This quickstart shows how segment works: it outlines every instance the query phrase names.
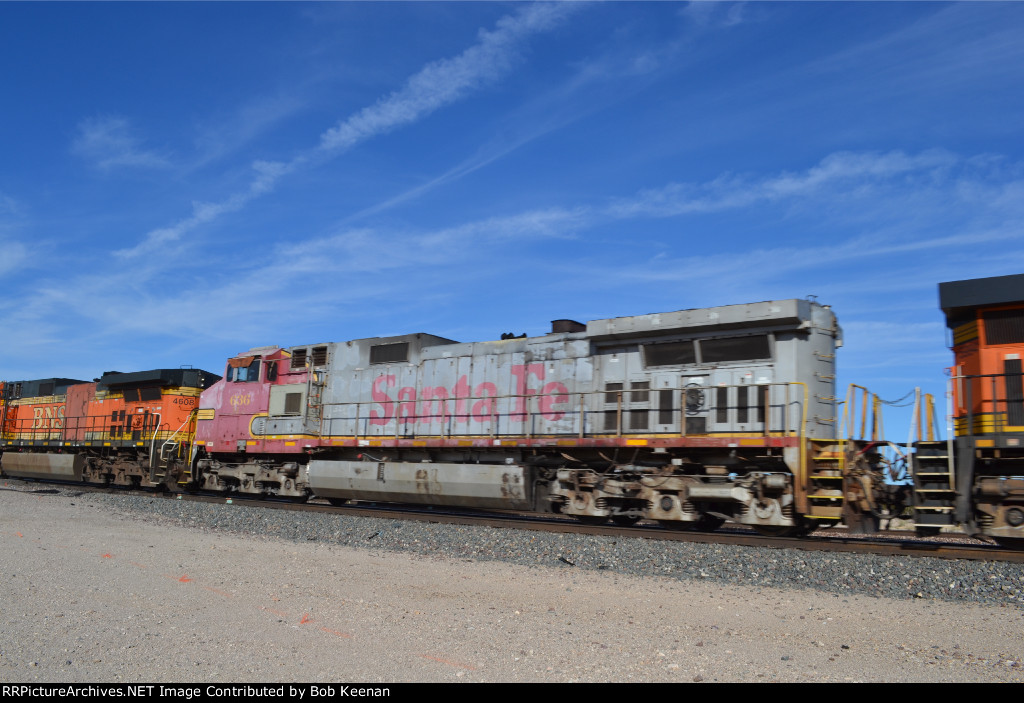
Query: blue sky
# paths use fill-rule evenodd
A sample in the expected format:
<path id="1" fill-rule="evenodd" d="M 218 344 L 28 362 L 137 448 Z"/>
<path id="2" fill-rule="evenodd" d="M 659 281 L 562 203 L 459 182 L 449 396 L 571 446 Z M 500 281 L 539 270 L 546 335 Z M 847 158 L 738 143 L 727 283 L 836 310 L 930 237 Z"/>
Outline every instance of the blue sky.
<path id="1" fill-rule="evenodd" d="M 7 351 L 0 378 L 92 377 L 102 372 L 191 365 L 219 371 L 226 357 L 253 346 L 301 344 L 423 331 L 464 341 L 498 338 L 502 332 L 544 334 L 553 318 L 581 320 L 812 295 L 834 308 L 845 331 L 839 383 L 858 382 L 893 400 L 918 384 L 940 395 L 951 359 L 937 302 L 937 282 L 1024 272 L 1024 3 L 467 3 L 4 3 L 0 3 L 0 323 Z"/>

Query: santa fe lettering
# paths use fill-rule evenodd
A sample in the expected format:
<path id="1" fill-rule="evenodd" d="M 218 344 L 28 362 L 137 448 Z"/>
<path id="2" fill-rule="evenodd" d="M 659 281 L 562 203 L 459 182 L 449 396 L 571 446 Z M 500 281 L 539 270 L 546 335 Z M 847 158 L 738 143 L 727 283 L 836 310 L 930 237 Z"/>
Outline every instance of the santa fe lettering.
<path id="1" fill-rule="evenodd" d="M 370 424 L 382 426 L 397 418 L 408 423 L 430 423 L 451 417 L 457 424 L 491 421 L 496 410 L 495 401 L 498 395 L 498 388 L 493 382 L 482 382 L 472 389 L 466 375 L 461 376 L 451 390 L 445 387 L 422 387 L 406 386 L 398 389 L 397 398 L 390 396 L 387 389 L 396 386 L 396 377 L 392 375 L 381 375 L 374 380 L 371 389 L 371 397 L 381 407 L 370 411 Z M 511 421 L 521 422 L 527 419 L 528 408 L 534 407 L 545 420 L 557 421 L 565 417 L 565 412 L 555 407 L 569 402 L 568 389 L 562 382 L 552 381 L 537 389 L 530 386 L 530 376 L 544 381 L 546 369 L 542 363 L 512 365 L 510 372 L 515 379 L 513 406 L 510 416 Z M 540 396 L 536 406 L 528 403 L 528 396 Z"/>

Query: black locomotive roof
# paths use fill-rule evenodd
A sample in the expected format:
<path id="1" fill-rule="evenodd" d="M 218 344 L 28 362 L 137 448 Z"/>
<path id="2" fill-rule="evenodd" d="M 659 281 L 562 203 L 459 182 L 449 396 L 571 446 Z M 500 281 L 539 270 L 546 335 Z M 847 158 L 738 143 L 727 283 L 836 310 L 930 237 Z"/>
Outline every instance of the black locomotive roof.
<path id="1" fill-rule="evenodd" d="M 973 317 L 973 311 L 981 307 L 1024 302 L 1024 274 L 1010 275 L 939 283 L 940 306 L 947 318 L 947 324 L 953 326 Z"/>
<path id="2" fill-rule="evenodd" d="M 127 373 L 113 372 L 106 372 L 98 381 L 100 388 L 115 389 L 121 389 L 133 387 L 176 386 L 207 388 L 222 377 L 218 375 L 198 369 L 182 369 L 159 369 Z"/>
<path id="3" fill-rule="evenodd" d="M 2 397 L 9 399 L 41 397 L 66 394 L 68 386 L 84 383 L 88 381 L 62 378 L 50 378 L 11 382 L 5 384 Z"/>

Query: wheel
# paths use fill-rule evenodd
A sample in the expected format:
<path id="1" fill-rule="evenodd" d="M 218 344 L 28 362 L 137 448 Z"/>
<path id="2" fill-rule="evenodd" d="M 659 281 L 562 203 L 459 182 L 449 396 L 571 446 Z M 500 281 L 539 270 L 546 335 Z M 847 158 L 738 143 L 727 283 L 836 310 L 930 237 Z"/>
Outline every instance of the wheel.
<path id="1" fill-rule="evenodd" d="M 819 528 L 819 522 L 816 520 L 805 518 L 795 527 L 792 536 L 801 537 L 806 537 Z"/>
<path id="2" fill-rule="evenodd" d="M 348 499 L 342 498 L 327 498 L 329 504 L 333 506 L 341 506 L 349 502 Z"/>
<path id="3" fill-rule="evenodd" d="M 719 517 L 704 514 L 695 522 L 689 524 L 689 529 L 696 531 L 709 532 L 716 530 L 724 524 L 725 520 Z"/>
<path id="4" fill-rule="evenodd" d="M 608 516 L 578 515 L 574 517 L 581 523 L 585 525 L 596 526 L 604 525 L 608 520 Z"/>
<path id="5" fill-rule="evenodd" d="M 640 518 L 626 515 L 616 515 L 611 517 L 611 520 L 614 524 L 621 527 L 630 527 L 639 522 Z"/>

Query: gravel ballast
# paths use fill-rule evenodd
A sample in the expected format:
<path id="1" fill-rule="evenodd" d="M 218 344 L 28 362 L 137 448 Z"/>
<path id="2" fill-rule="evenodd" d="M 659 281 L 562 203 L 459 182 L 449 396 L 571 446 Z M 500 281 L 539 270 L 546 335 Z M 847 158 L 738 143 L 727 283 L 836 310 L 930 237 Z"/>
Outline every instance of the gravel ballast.
<path id="1" fill-rule="evenodd" d="M 256 538 L 271 537 L 302 542 L 309 541 L 459 559 L 494 560 L 520 565 L 607 571 L 638 576 L 662 576 L 680 580 L 703 579 L 731 585 L 814 589 L 840 595 L 865 595 L 896 598 L 918 598 L 1005 604 L 1024 608 L 1024 564 L 960 561 L 925 557 L 900 557 L 774 549 L 531 531 L 359 517 L 325 513 L 306 513 L 153 498 L 98 494 L 89 498 L 118 512 L 141 514 L 144 519 L 163 519 L 202 529 L 229 531 Z"/>
<path id="2" fill-rule="evenodd" d="M 828 681 L 1024 681 L 1024 566 L 1016 564 L 782 550 L 450 525 L 178 501 L 157 497 L 88 493 L 10 482 L 0 494 L 0 561 L 7 593 L 0 608 L 5 625 L 0 645 L 0 678 L 7 681 L 534 681 L 606 680 L 695 681 L 821 680 Z"/>

